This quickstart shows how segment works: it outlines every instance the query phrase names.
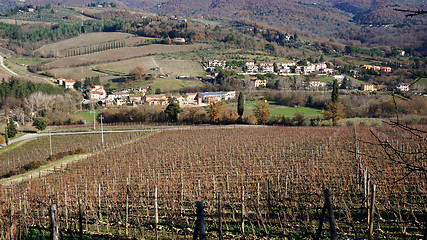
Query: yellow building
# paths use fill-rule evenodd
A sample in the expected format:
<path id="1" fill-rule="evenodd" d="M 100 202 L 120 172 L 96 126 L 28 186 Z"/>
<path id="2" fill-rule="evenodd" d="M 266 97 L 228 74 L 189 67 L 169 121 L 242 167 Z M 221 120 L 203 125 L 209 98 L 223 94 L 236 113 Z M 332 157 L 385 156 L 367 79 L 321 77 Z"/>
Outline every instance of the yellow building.
<path id="1" fill-rule="evenodd" d="M 376 86 L 374 84 L 368 83 L 362 83 L 361 86 L 361 90 L 363 91 L 367 91 L 372 92 L 377 90 Z"/>

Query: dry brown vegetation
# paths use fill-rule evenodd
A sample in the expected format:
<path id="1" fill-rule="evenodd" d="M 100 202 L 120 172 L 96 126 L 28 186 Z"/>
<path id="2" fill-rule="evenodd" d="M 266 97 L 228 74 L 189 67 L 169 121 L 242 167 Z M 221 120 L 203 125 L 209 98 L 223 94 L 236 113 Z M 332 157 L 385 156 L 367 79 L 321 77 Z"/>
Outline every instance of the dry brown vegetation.
<path id="1" fill-rule="evenodd" d="M 137 57 L 148 56 L 146 55 L 173 52 L 181 52 L 194 50 L 199 49 L 207 48 L 211 45 L 203 44 L 179 45 L 158 45 L 154 44 L 156 45 L 151 45 L 139 47 L 130 47 L 115 49 L 103 52 L 79 56 L 71 57 L 64 58 L 47 63 L 43 66 L 46 68 L 50 68 L 71 67 L 92 65 L 94 64 L 112 62 L 116 61 L 120 61 Z"/>
<path id="2" fill-rule="evenodd" d="M 259 127 L 254 128 L 177 131 L 156 133 L 120 147 L 109 149 L 69 167 L 65 173 L 48 176 L 44 179 L 16 185 L 0 191 L 3 195 L 1 204 L 2 216 L 1 229 L 21 229 L 36 224 L 42 227 L 49 226 L 47 217 L 50 204 L 57 203 L 59 211 L 61 231 L 72 227 L 78 220 L 78 199 L 84 202 L 84 229 L 91 231 L 108 232 L 117 237 L 122 236 L 137 237 L 154 235 L 154 190 L 157 185 L 161 232 L 170 232 L 170 238 L 183 238 L 191 234 L 195 217 L 194 201 L 204 201 L 208 238 L 217 238 L 218 196 L 221 200 L 224 236 L 229 239 L 242 237 L 241 223 L 244 219 L 246 237 L 255 239 L 261 237 L 294 239 L 313 236 L 318 224 L 323 202 L 323 189 L 331 189 L 339 238 L 367 238 L 367 213 L 366 204 L 371 195 L 368 186 L 369 182 L 377 185 L 377 191 L 374 234 L 375 238 L 386 237 L 390 239 L 419 238 L 426 219 L 426 174 L 414 173 L 402 179 L 409 171 L 400 165 L 390 161 L 367 127 L 324 127 L 320 128 L 298 127 L 293 128 L 277 127 Z M 386 127 L 373 130 L 381 139 L 394 138 L 393 146 L 402 150 L 409 149 L 413 152 L 425 152 L 426 145 L 422 145 L 407 132 Z M 411 160 L 415 155 L 404 153 Z M 1 237 L 6 236 L 7 231 L 3 231 Z M 331 237 L 325 232 L 323 238 Z M 242 205 L 246 210 L 242 215 Z M 363 180 L 364 172 L 368 178 Z"/>

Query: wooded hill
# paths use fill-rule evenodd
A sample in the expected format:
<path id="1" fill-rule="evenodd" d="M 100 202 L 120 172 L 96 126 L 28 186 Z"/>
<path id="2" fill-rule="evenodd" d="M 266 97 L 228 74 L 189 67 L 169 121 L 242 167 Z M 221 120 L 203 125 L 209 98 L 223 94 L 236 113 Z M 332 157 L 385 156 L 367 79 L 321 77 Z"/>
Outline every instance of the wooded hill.
<path id="1" fill-rule="evenodd" d="M 143 9 L 170 16 L 172 15 L 184 18 L 210 17 L 236 20 L 278 28 L 292 34 L 296 32 L 304 35 L 311 39 L 326 40 L 336 40 L 344 44 L 371 46 L 379 45 L 402 48 L 408 46 L 419 49 L 424 55 L 426 51 L 427 27 L 427 15 L 405 18 L 405 13 L 396 11 L 393 9 L 426 9 L 427 5 L 424 1 L 414 0 L 397 0 L 393 1 L 377 0 L 360 0 L 356 1 L 346 0 L 319 0 L 315 2 L 308 0 L 262 0 L 258 1 L 250 0 L 158 0 L 118 0 L 113 2 L 119 7 L 126 7 Z M 58 0 L 54 1 L 48 0 L 27 0 L 26 4 L 39 4 L 82 5 L 87 6 L 94 2 L 93 0 Z M 3 5 L 16 5 L 17 0 L 7 0 Z M 99 13 L 95 13 L 90 16 L 96 18 Z M 105 12 L 109 7 L 103 7 Z"/>

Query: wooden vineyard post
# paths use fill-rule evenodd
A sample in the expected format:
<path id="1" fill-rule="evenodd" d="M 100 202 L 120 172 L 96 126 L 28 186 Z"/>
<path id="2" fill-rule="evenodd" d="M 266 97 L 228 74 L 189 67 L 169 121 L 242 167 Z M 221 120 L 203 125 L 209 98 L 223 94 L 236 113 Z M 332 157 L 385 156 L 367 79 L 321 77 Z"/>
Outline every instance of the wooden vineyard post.
<path id="1" fill-rule="evenodd" d="M 101 223 L 102 219 L 101 204 L 101 184 L 98 184 L 98 212 L 99 210 L 98 215 L 99 218 L 98 221 L 96 225 L 97 225 L 97 232 L 99 232 L 99 224 Z"/>
<path id="2" fill-rule="evenodd" d="M 126 196 L 126 221 L 125 225 L 126 224 L 125 228 L 126 236 L 128 236 L 128 231 L 129 209 L 129 179 L 127 179 Z"/>
<path id="3" fill-rule="evenodd" d="M 158 221 L 159 223 L 158 214 L 158 190 L 156 185 L 155 187 L 154 197 L 155 203 L 155 223 L 156 235 L 156 239 L 158 239 Z"/>
<path id="4" fill-rule="evenodd" d="M 203 203 L 200 201 L 196 201 L 197 212 L 196 227 L 193 234 L 193 240 L 197 240 L 198 235 L 200 240 L 206 240 L 206 230 L 205 226 L 204 217 Z"/>
<path id="5" fill-rule="evenodd" d="M 67 195 L 67 191 L 65 191 L 64 196 L 65 212 L 66 230 L 67 228 L 68 230 L 68 210 Z"/>
<path id="6" fill-rule="evenodd" d="M 245 190 L 243 185 L 242 187 L 241 206 L 241 228 L 242 234 L 244 237 L 245 233 Z"/>
<path id="7" fill-rule="evenodd" d="M 83 240 L 83 211 L 82 200 L 80 199 L 78 200 L 79 210 L 79 239 L 82 240 Z"/>
<path id="8" fill-rule="evenodd" d="M 369 228 L 368 230 L 369 234 L 368 239 L 371 240 L 373 239 L 373 227 L 374 219 L 375 203 L 376 185 L 374 184 L 372 185 L 372 189 L 371 202 L 369 212 L 369 220 L 368 218 Z"/>
<path id="9" fill-rule="evenodd" d="M 9 198 L 10 210 L 9 208 L 10 216 L 10 228 L 9 232 L 10 236 L 9 236 L 11 240 L 15 238 L 14 235 L 14 227 L 15 229 L 14 222 L 14 218 L 13 220 L 14 212 L 14 208 L 13 203 L 11 197 Z"/>
<path id="10" fill-rule="evenodd" d="M 337 240 L 337 237 L 335 219 L 333 209 L 332 201 L 331 200 L 329 188 L 324 190 L 325 201 L 324 208 L 323 206 L 320 222 L 319 227 L 317 231 L 316 240 L 320 239 L 322 228 L 323 223 L 323 219 L 326 213 L 326 210 L 328 210 L 329 216 L 330 228 L 330 232 L 331 236 L 330 239 L 335 240 Z"/>
<path id="11" fill-rule="evenodd" d="M 331 239 L 336 240 L 337 238 L 336 227 L 335 223 L 335 219 L 333 209 L 333 205 L 331 200 L 330 193 L 329 189 L 325 189 L 324 193 L 325 195 L 326 204 L 330 218 L 329 217 L 330 227 Z"/>
<path id="12" fill-rule="evenodd" d="M 57 208 L 56 204 L 52 204 L 51 207 L 50 211 L 51 229 L 51 239 L 54 240 L 59 240 L 59 225 L 58 221 Z"/>
<path id="13" fill-rule="evenodd" d="M 218 231 L 219 239 L 222 240 L 223 240 L 222 225 L 222 217 L 221 200 L 221 194 L 222 193 L 218 192 L 218 197 L 217 195 L 218 201 L 218 219 L 219 217 Z"/>

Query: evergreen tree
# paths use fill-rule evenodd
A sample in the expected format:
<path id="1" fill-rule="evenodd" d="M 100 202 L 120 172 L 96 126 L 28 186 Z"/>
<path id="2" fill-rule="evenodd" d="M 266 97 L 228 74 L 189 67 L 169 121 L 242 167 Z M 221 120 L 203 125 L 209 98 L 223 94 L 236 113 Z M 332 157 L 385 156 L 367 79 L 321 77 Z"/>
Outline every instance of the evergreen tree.
<path id="1" fill-rule="evenodd" d="M 244 96 L 243 92 L 240 92 L 238 98 L 237 112 L 241 119 L 242 115 L 243 117 L 244 109 Z"/>
<path id="2" fill-rule="evenodd" d="M 7 125 L 7 132 L 8 138 L 12 138 L 16 136 L 17 132 L 16 125 L 14 121 L 10 118 Z"/>
<path id="3" fill-rule="evenodd" d="M 342 111 L 343 113 L 344 106 L 339 101 L 339 89 L 337 80 L 334 80 L 333 84 L 333 88 L 331 96 L 331 102 L 327 103 L 324 112 L 325 119 L 332 119 L 333 125 L 337 125 L 337 123 L 341 118 L 343 114 Z"/>
<path id="4" fill-rule="evenodd" d="M 8 137 L 7 126 L 5 129 L 5 142 L 7 146 L 9 142 Z"/>
<path id="5" fill-rule="evenodd" d="M 177 103 L 171 98 L 169 98 L 169 104 L 165 110 L 164 112 L 168 115 L 169 119 L 174 122 L 178 121 L 178 115 L 181 111 L 181 110 L 178 103 Z"/>
<path id="6" fill-rule="evenodd" d="M 333 82 L 333 88 L 331 97 L 331 101 L 334 103 L 338 103 L 339 101 L 339 88 L 337 80 L 335 79 Z"/>

